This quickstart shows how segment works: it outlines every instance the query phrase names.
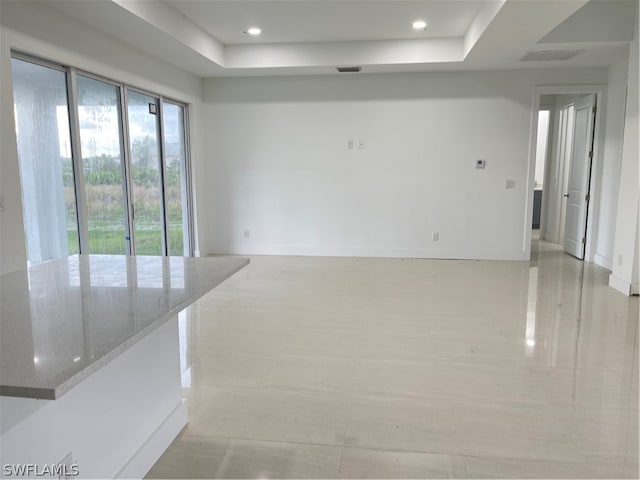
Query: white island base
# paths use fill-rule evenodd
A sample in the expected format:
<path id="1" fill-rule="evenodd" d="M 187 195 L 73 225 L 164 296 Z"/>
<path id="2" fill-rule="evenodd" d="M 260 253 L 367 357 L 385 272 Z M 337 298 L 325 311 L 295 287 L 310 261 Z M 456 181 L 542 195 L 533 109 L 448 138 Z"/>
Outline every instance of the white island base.
<path id="1" fill-rule="evenodd" d="M 0 397 L 2 416 L 2 464 L 34 464 L 41 470 L 45 465 L 58 464 L 70 454 L 65 462 L 77 464 L 79 478 L 142 478 L 187 423 L 187 409 L 181 393 L 178 330 L 178 319 L 174 317 L 114 359 L 57 400 L 41 400 L 26 398 Z"/>

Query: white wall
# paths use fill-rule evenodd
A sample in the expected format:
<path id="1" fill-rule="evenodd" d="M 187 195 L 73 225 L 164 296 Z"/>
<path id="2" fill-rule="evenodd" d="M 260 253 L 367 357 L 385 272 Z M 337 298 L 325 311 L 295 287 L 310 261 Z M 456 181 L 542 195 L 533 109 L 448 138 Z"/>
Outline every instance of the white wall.
<path id="1" fill-rule="evenodd" d="M 206 253 L 289 254 L 434 257 L 528 260 L 529 246 L 525 240 L 528 193 L 534 177 L 529 172 L 529 152 L 534 85 L 553 84 L 588 84 L 607 83 L 606 69 L 554 70 L 543 71 L 479 72 L 312 77 L 213 79 L 205 81 L 205 104 L 203 115 L 208 143 L 209 179 L 207 206 L 208 242 L 201 247 Z M 481 171 L 474 168 L 475 159 L 487 159 L 487 168 Z M 514 190 L 505 190 L 506 179 L 515 179 Z M 356 141 L 355 150 L 347 150 L 348 139 Z M 439 232 L 440 240 L 432 242 L 432 232 Z M 364 140 L 364 149 L 358 149 L 358 141 Z"/>
<path id="2" fill-rule="evenodd" d="M 26 246 L 23 223 L 19 169 L 17 158 L 17 151 L 11 87 L 12 83 L 8 43 L 5 39 L 5 32 L 3 28 L 0 32 L 0 164 L 0 236 L 0 273 L 5 273 L 20 268 L 26 260 Z"/>
<path id="3" fill-rule="evenodd" d="M 206 81 L 206 108 L 201 108 L 202 85 L 199 79 L 42 5 L 29 2 L 0 2 L 1 173 L 0 192 L 5 208 L 0 214 L 0 272 L 19 269 L 26 259 L 11 97 L 10 48 L 14 48 L 101 74 L 190 103 L 192 151 L 196 194 L 197 241 L 203 254 L 219 252 L 413 256 L 528 259 L 528 246 L 524 241 L 526 192 L 528 156 L 527 145 L 531 119 L 531 90 L 534 85 L 607 83 L 618 85 L 610 91 L 613 114 L 607 116 L 607 142 L 604 166 L 596 261 L 606 266 L 612 257 L 614 212 L 617 207 L 616 140 L 620 135 L 621 96 L 624 65 L 618 64 L 608 71 L 597 69 L 474 73 L 448 73 L 331 77 L 224 79 Z M 347 139 L 365 140 L 365 150 L 346 150 Z M 488 160 L 485 171 L 472 168 L 476 157 Z M 516 190 L 504 190 L 506 178 L 516 179 Z M 431 240 L 433 230 L 441 233 L 438 243 Z"/>
<path id="4" fill-rule="evenodd" d="M 597 237 L 594 258 L 594 262 L 610 270 L 614 267 L 612 261 L 614 242 L 615 224 L 622 155 L 622 145 L 624 128 L 628 65 L 628 60 L 617 63 L 609 68 L 606 117 L 605 126 L 604 160 L 601 166 L 601 171 L 597 172 L 601 180 L 597 216 Z"/>
<path id="5" fill-rule="evenodd" d="M 615 230 L 613 257 L 613 268 L 610 277 L 610 285 L 625 294 L 638 293 L 639 257 L 638 247 L 640 176 L 639 178 L 640 126 L 638 121 L 639 105 L 639 75 L 638 14 L 637 10 L 636 17 L 634 40 L 630 48 L 627 84 L 627 94 L 621 169 Z"/>
<path id="6" fill-rule="evenodd" d="M 191 124 L 192 154 L 197 193 L 199 187 L 198 180 L 202 178 L 198 161 L 201 157 L 199 132 L 202 84 L 200 79 L 117 40 L 100 33 L 44 5 L 31 2 L 0 2 L 0 41 L 1 103 L 0 118 L 1 142 L 0 191 L 5 207 L 0 214 L 0 271 L 4 273 L 24 267 L 26 259 L 20 188 L 13 108 L 10 60 L 10 50 L 14 49 L 73 66 L 188 103 L 193 120 Z"/>

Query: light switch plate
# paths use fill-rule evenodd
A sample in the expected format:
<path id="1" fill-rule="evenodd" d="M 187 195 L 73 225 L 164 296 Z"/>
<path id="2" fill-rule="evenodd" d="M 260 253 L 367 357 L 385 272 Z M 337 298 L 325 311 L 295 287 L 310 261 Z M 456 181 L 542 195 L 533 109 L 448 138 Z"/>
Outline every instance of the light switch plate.
<path id="1" fill-rule="evenodd" d="M 513 179 L 507 179 L 506 182 L 506 189 L 515 189 L 515 180 Z"/>

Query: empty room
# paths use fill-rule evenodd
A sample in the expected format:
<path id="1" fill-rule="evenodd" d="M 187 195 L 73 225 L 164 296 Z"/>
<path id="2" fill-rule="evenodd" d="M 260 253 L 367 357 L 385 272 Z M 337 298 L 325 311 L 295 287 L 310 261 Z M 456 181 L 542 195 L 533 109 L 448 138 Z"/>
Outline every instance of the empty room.
<path id="1" fill-rule="evenodd" d="M 0 295 L 0 458 L 5 478 L 639 478 L 638 364 L 640 183 L 638 0 L 0 0 Z"/>

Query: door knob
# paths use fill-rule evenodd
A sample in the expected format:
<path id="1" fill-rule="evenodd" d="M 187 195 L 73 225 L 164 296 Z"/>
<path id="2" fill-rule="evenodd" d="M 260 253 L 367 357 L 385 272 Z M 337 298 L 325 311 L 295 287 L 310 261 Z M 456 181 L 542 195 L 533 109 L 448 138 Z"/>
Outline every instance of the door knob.
<path id="1" fill-rule="evenodd" d="M 568 192 L 567 194 L 563 194 L 563 198 L 564 197 L 568 198 L 569 196 Z"/>

